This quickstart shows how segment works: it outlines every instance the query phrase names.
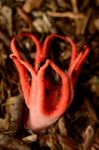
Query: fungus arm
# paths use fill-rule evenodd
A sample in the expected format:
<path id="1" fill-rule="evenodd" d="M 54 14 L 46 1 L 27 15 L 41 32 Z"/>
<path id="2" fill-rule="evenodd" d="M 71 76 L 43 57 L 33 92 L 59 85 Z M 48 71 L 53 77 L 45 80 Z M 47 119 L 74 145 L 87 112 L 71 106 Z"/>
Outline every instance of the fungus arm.
<path id="1" fill-rule="evenodd" d="M 12 54 L 11 53 L 10 57 L 14 62 L 17 68 L 19 73 L 20 81 L 22 88 L 22 89 L 24 96 L 27 107 L 28 107 L 30 93 L 30 89 L 29 80 L 26 67 L 23 66 L 20 62 L 17 57 Z"/>

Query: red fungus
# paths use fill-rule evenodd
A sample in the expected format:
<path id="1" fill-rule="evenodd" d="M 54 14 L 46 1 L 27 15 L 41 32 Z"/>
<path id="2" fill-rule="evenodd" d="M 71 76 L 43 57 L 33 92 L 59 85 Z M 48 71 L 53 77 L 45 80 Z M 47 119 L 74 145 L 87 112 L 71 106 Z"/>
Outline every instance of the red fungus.
<path id="1" fill-rule="evenodd" d="M 73 100 L 74 90 L 75 85 L 80 71 L 80 69 L 89 52 L 89 48 L 86 46 L 84 50 L 78 54 L 77 49 L 75 44 L 70 38 L 66 36 L 62 36 L 55 34 L 49 35 L 46 39 L 42 47 L 36 37 L 30 34 L 24 34 L 26 33 L 17 35 L 12 39 L 11 46 L 13 54 L 10 55 L 10 58 L 13 59 L 14 63 L 15 63 L 19 73 L 21 86 L 22 86 L 22 89 L 25 100 L 26 105 L 29 111 L 27 120 L 25 120 L 25 124 L 28 128 L 33 130 L 36 131 L 47 127 L 56 122 L 67 109 L 72 101 Z M 49 54 L 48 48 L 50 44 L 51 40 L 55 39 L 53 38 L 58 38 L 63 40 L 69 42 L 72 47 L 71 61 L 70 62 L 69 68 L 67 72 L 63 72 L 51 59 L 48 59 L 48 52 Z M 15 43 L 17 38 L 21 36 L 31 38 L 34 42 L 36 46 L 35 66 L 34 67 L 28 62 L 23 60 L 19 53 Z M 44 74 L 49 65 L 56 73 L 60 76 L 62 84 L 56 87 L 53 86 L 50 82 L 49 78 L 45 78 Z M 28 71 L 29 71 L 31 75 L 32 78 L 31 85 L 29 83 L 29 78 L 27 72 Z M 47 96 L 46 94 L 46 88 L 52 88 L 52 89 Z M 39 64 L 43 62 L 46 62 L 40 67 L 39 69 Z"/>

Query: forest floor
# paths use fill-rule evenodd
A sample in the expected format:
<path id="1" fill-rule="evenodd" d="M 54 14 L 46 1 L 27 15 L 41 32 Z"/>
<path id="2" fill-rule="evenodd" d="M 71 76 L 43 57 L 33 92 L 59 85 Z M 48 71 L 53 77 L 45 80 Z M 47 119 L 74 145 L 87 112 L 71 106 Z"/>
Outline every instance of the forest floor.
<path id="1" fill-rule="evenodd" d="M 99 150 L 99 0 L 79 0 L 81 1 L 73 0 L 30 0 L 0 0 L 0 150 L 48 150 Z M 70 36 L 77 45 L 78 52 L 82 50 L 84 45 L 88 45 L 90 48 L 90 52 L 81 69 L 80 75 L 79 75 L 75 90 L 75 95 L 73 101 L 68 109 L 57 122 L 48 128 L 44 129 L 37 133 L 31 131 L 26 129 L 23 125 L 23 117 L 25 104 L 20 84 L 19 77 L 17 70 L 13 62 L 9 56 L 11 53 L 11 40 L 16 34 L 23 33 L 21 32 L 31 33 L 37 37 L 42 44 L 48 35 L 55 33 L 65 36 Z M 51 45 L 51 58 L 61 65 L 61 69 L 67 71 L 71 53 L 71 48 L 69 44 L 61 41 L 55 41 L 55 43 Z M 30 62 L 34 62 L 35 52 L 35 46 L 27 39 L 19 41 L 19 47 L 22 53 Z"/>

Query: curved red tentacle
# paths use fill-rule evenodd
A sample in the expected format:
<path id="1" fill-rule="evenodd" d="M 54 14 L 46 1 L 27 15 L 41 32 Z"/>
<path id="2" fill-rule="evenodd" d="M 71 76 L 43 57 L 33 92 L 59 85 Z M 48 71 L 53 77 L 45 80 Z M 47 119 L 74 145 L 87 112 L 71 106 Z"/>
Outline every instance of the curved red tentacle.
<path id="1" fill-rule="evenodd" d="M 11 46 L 13 54 L 14 54 L 18 57 L 20 57 L 20 55 L 16 46 L 16 40 L 21 37 L 26 37 L 32 39 L 32 40 L 35 44 L 36 46 L 36 50 L 39 55 L 41 52 L 41 48 L 40 44 L 38 40 L 34 35 L 27 33 L 22 33 L 20 34 L 15 35 L 11 42 Z"/>
<path id="2" fill-rule="evenodd" d="M 83 64 L 90 51 L 90 48 L 86 46 L 85 45 L 85 49 L 81 52 L 79 54 L 72 65 L 68 72 L 69 76 L 70 76 L 73 83 L 73 86 L 77 85 L 76 84 L 76 82 L 78 78 L 82 64 Z"/>
<path id="3" fill-rule="evenodd" d="M 50 44 L 53 39 L 58 38 L 70 43 L 70 44 L 72 47 L 71 58 L 69 68 L 71 67 L 73 63 L 77 56 L 77 49 L 76 45 L 71 38 L 67 36 L 63 36 L 56 34 L 52 34 L 48 36 L 45 40 L 43 46 L 43 54 L 46 58 L 47 57 L 49 52 L 48 53 L 48 48 Z"/>
<path id="4" fill-rule="evenodd" d="M 28 33 L 22 33 L 17 35 L 12 39 L 11 44 L 11 46 L 13 54 L 15 54 L 18 58 L 22 58 L 21 57 L 16 46 L 16 40 L 20 37 L 25 37 L 29 38 L 34 42 L 36 46 L 36 50 L 35 63 L 35 69 L 37 72 L 39 64 L 39 63 L 43 61 L 44 57 L 42 51 L 42 49 L 40 43 L 37 38 L 33 35 Z"/>
<path id="5" fill-rule="evenodd" d="M 19 73 L 20 81 L 22 88 L 23 93 L 27 107 L 29 106 L 30 91 L 30 89 L 29 80 L 26 67 L 23 66 L 18 59 L 14 54 L 11 54 L 10 57 L 14 62 L 17 68 Z"/>

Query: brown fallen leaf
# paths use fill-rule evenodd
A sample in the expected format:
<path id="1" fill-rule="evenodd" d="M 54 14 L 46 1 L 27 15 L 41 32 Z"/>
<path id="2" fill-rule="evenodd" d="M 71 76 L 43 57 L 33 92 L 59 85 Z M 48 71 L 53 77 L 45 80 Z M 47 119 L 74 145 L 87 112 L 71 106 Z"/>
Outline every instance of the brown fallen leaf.
<path id="1" fill-rule="evenodd" d="M 18 132 L 20 131 L 22 123 L 23 106 L 23 100 L 21 95 L 17 95 L 19 96 L 10 97 L 6 102 L 7 103 L 2 104 L 2 107 L 5 108 L 6 111 L 5 118 L 0 118 L 0 131 L 3 133 L 7 134 L 14 135 Z"/>
<path id="2" fill-rule="evenodd" d="M 83 141 L 84 139 L 83 144 L 83 150 L 89 150 L 91 148 L 94 138 L 94 133 L 95 135 L 93 127 L 89 125 L 86 129 L 83 135 Z"/>
<path id="3" fill-rule="evenodd" d="M 4 18 L 6 22 L 6 24 L 5 25 L 10 36 L 12 36 L 12 9 L 11 8 L 7 6 L 3 6 L 0 11 Z"/>

